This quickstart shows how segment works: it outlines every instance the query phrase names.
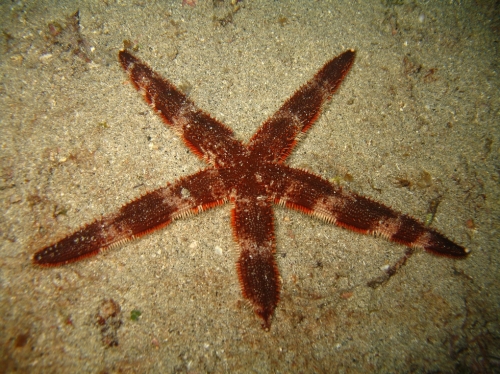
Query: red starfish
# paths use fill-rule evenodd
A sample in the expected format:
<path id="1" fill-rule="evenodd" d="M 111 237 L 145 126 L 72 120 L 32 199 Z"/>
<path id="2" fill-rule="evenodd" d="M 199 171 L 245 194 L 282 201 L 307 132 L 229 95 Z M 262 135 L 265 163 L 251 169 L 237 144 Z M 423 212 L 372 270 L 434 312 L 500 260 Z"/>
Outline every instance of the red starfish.
<path id="1" fill-rule="evenodd" d="M 381 235 L 392 241 L 444 255 L 463 258 L 469 251 L 413 218 L 396 212 L 384 205 L 347 191 L 308 171 L 288 167 L 284 162 L 300 138 L 318 118 L 323 105 L 337 89 L 354 62 L 355 51 L 348 50 L 325 64 L 312 79 L 292 95 L 273 116 L 266 120 L 247 145 L 237 140 L 230 129 L 201 110 L 172 84 L 127 51 L 120 51 L 119 59 L 134 85 L 161 117 L 184 141 L 193 152 L 209 164 L 205 169 L 131 201 L 115 213 L 92 222 L 54 244 L 38 251 L 34 256 L 34 263 L 45 266 L 60 265 L 79 260 L 166 226 L 174 220 L 223 204 L 229 200 L 232 204 L 232 224 L 234 237 L 240 248 L 237 270 L 243 295 L 252 305 L 256 314 L 263 319 L 263 328 L 269 329 L 271 317 L 279 301 L 280 285 L 279 273 L 275 258 L 276 243 L 274 235 L 273 204 L 280 204 L 360 233 Z"/>

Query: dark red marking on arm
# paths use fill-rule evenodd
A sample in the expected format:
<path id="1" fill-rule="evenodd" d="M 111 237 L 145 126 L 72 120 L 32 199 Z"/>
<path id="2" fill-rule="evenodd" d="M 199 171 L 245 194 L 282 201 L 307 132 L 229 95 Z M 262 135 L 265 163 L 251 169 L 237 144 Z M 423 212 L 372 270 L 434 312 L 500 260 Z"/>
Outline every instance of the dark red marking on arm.
<path id="1" fill-rule="evenodd" d="M 232 130 L 200 109 L 171 83 L 152 70 L 149 66 L 138 59 L 127 51 L 119 51 L 119 58 L 122 66 L 128 74 L 136 89 L 142 93 L 146 101 L 152 106 L 167 125 L 171 126 L 176 133 L 182 138 L 185 143 L 197 156 L 214 165 L 228 167 L 237 155 L 247 153 L 247 151 L 240 141 L 235 138 Z"/>
<path id="2" fill-rule="evenodd" d="M 269 329 L 272 315 L 278 303 L 280 290 L 279 273 L 275 259 L 274 216 L 271 204 L 264 200 L 259 200 L 258 195 L 244 196 L 236 199 L 232 212 L 232 224 L 234 236 L 241 250 L 237 265 L 237 270 L 243 295 L 252 305 L 256 314 L 263 320 L 263 328 Z"/>
<path id="3" fill-rule="evenodd" d="M 276 181 L 279 177 L 280 183 L 272 183 L 271 188 L 275 202 L 318 217 L 342 227 L 364 234 L 381 235 L 392 241 L 411 247 L 422 248 L 433 253 L 455 257 L 464 257 L 470 252 L 465 248 L 454 243 L 435 230 L 428 227 L 414 218 L 397 212 L 386 206 L 370 199 L 351 192 L 344 191 L 339 187 L 333 185 L 322 178 L 304 170 L 293 169 L 283 165 L 275 166 L 274 170 L 269 169 L 269 177 Z"/>
<path id="4" fill-rule="evenodd" d="M 349 71 L 354 61 L 356 51 L 348 50 L 326 63 L 310 81 L 296 91 L 282 106 L 275 114 L 265 121 L 250 141 L 249 146 L 253 156 L 267 162 L 283 162 L 293 150 L 298 137 L 309 129 L 319 116 L 324 103 L 331 98 Z"/>
<path id="5" fill-rule="evenodd" d="M 95 255 L 110 247 L 144 235 L 168 225 L 172 220 L 210 208 L 225 202 L 229 193 L 221 180 L 216 169 L 206 169 L 180 180 L 173 185 L 150 192 L 123 206 L 116 214 L 112 214 L 85 226 L 59 241 L 35 253 L 33 260 L 37 265 L 48 266 L 61 265 Z"/>

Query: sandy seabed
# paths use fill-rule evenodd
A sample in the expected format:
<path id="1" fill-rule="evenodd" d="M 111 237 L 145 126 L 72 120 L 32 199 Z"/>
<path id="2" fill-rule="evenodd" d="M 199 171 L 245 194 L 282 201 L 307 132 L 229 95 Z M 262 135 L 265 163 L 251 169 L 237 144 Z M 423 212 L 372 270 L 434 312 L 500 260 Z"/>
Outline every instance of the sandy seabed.
<path id="1" fill-rule="evenodd" d="M 0 265 L 0 373 L 220 372 L 477 372 L 488 373 L 500 370 L 499 177 L 499 5 L 489 1 L 303 1 L 108 1 L 21 1 L 0 3 L 0 129 Z M 360 235 L 280 207 L 275 210 L 278 265 L 282 276 L 282 296 L 268 333 L 241 297 L 235 266 L 238 253 L 231 234 L 229 204 L 177 222 L 164 229 L 90 259 L 58 268 L 38 268 L 30 261 L 35 251 L 64 237 L 82 225 L 113 211 L 132 199 L 200 169 L 203 165 L 149 108 L 128 81 L 117 60 L 117 52 L 125 46 L 184 91 L 197 105 L 231 127 L 239 138 L 247 142 L 259 125 L 327 61 L 350 47 L 358 51 L 355 65 L 330 103 L 288 160 L 291 166 L 305 168 L 423 221 L 434 211 L 432 226 L 471 251 L 469 258 L 458 261 L 417 251 L 389 278 L 385 271 L 403 258 L 407 249 L 378 238 Z"/>

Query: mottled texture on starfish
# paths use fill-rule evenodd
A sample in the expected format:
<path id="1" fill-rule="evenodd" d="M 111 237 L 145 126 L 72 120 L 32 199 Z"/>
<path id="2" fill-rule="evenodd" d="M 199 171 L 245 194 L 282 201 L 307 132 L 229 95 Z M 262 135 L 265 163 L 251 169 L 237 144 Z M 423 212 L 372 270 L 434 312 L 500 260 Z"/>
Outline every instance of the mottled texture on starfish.
<path id="1" fill-rule="evenodd" d="M 381 235 L 394 242 L 448 256 L 463 257 L 468 251 L 412 217 L 398 213 L 382 204 L 348 191 L 308 171 L 292 168 L 284 164 L 300 136 L 308 130 L 318 117 L 324 104 L 335 92 L 353 64 L 356 52 L 348 50 L 325 64 L 314 77 L 291 96 L 274 115 L 265 121 L 247 145 L 236 139 L 231 129 L 201 110 L 172 84 L 127 51 L 120 51 L 119 60 L 134 86 L 143 94 L 144 98 L 195 154 L 209 164 L 205 169 L 142 196 L 125 205 L 115 213 L 92 222 L 54 244 L 39 251 L 34 255 L 34 263 L 45 266 L 60 265 L 79 260 L 166 226 L 175 219 L 197 213 L 229 201 L 232 205 L 232 226 L 235 240 L 240 248 L 237 270 L 243 295 L 252 305 L 256 314 L 262 318 L 264 328 L 269 329 L 271 318 L 279 300 L 280 288 L 279 273 L 275 258 L 276 244 L 275 238 L 273 204 L 277 204 L 312 215 L 342 227 L 364 234 Z"/>

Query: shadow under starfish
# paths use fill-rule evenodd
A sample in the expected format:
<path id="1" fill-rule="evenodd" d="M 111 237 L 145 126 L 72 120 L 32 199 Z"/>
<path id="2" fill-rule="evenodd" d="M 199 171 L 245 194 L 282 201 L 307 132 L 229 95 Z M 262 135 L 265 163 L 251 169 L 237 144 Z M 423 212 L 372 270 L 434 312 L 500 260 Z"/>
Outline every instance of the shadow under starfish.
<path id="1" fill-rule="evenodd" d="M 274 115 L 266 120 L 246 145 L 236 139 L 231 129 L 201 110 L 172 84 L 124 49 L 119 54 L 119 60 L 136 88 L 163 120 L 185 143 L 194 153 L 210 166 L 142 196 L 125 205 L 115 213 L 96 220 L 55 243 L 36 252 L 33 259 L 35 264 L 43 266 L 61 265 L 95 255 L 107 248 L 114 247 L 168 225 L 175 219 L 182 218 L 228 202 L 232 204 L 232 225 L 234 238 L 240 249 L 237 270 L 243 295 L 251 304 L 256 314 L 262 319 L 264 328 L 269 329 L 272 315 L 279 301 L 280 287 L 279 272 L 275 258 L 276 244 L 275 238 L 273 204 L 279 204 L 360 233 L 378 235 L 412 248 L 421 248 L 434 253 L 454 257 L 464 257 L 470 252 L 412 217 L 399 213 L 380 203 L 341 188 L 306 170 L 292 168 L 284 164 L 299 139 L 311 126 L 319 116 L 323 106 L 338 88 L 354 62 L 356 52 L 349 50 L 327 62 L 315 76 L 293 94 Z"/>

